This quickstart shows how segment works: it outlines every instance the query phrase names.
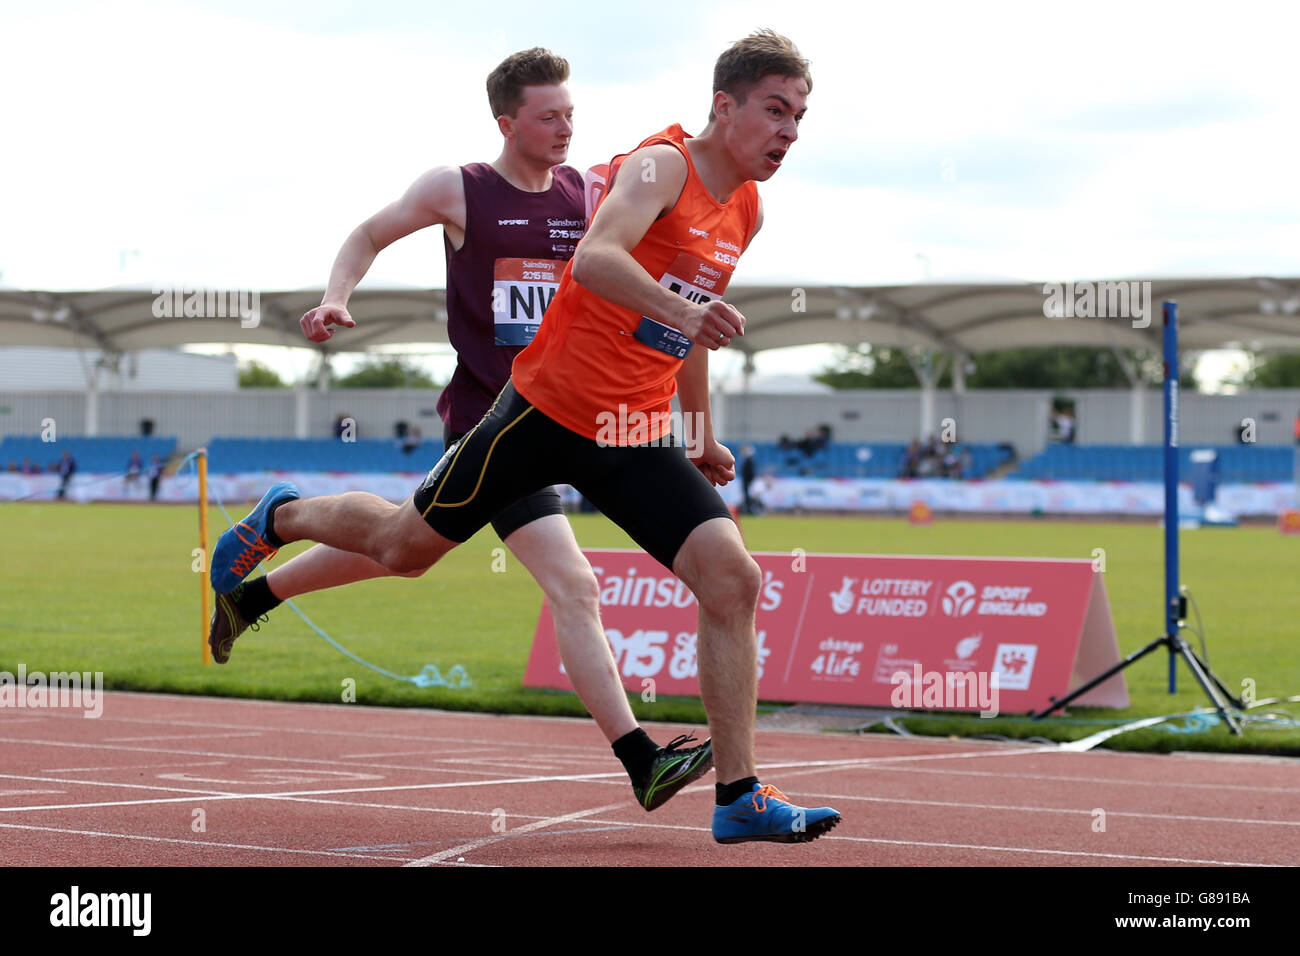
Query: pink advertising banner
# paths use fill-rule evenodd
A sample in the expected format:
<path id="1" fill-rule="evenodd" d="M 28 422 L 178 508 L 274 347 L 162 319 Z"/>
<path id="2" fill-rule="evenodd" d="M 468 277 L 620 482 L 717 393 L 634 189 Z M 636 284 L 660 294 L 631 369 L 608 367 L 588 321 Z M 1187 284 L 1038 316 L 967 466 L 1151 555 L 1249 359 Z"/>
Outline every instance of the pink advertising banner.
<path id="1" fill-rule="evenodd" d="M 760 700 L 1014 713 L 1040 709 L 1120 660 L 1102 574 L 1087 560 L 805 554 L 754 553 L 764 575 L 757 612 Z M 697 696 L 697 604 L 687 587 L 649 556 L 635 550 L 587 550 L 600 583 L 602 620 L 625 688 L 630 692 Z M 526 686 L 571 689 L 561 664 L 548 608 L 543 604 L 524 681 Z M 1077 701 L 1080 706 L 1127 707 L 1128 697 L 1122 671 Z"/>

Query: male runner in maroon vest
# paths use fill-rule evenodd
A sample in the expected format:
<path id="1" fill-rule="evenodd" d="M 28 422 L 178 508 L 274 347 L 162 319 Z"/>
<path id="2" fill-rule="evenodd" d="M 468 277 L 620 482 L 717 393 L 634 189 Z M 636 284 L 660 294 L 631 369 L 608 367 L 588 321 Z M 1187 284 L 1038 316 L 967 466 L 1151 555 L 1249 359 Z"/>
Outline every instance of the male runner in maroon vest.
<path id="1" fill-rule="evenodd" d="M 478 423 L 508 380 L 513 360 L 532 337 L 586 226 L 582 175 L 564 164 L 572 131 L 567 61 L 537 47 L 509 57 L 488 77 L 489 100 L 505 143 L 495 162 L 432 169 L 419 178 L 402 197 L 353 230 L 336 259 L 322 305 L 302 317 L 305 337 L 319 343 L 333 336 L 331 325 L 354 327 L 346 302 L 380 250 L 402 237 L 432 225 L 443 225 L 447 267 L 448 333 L 459 357 L 455 374 L 437 403 L 448 448 Z M 711 741 L 693 749 L 682 746 L 694 738 L 680 737 L 661 749 L 636 725 L 599 618 L 598 583 L 588 561 L 579 549 L 554 488 L 545 488 L 496 513 L 493 528 L 544 590 L 550 606 L 562 660 L 573 685 L 629 773 L 638 801 L 648 810 L 657 807 L 712 767 Z M 365 556 L 319 545 L 264 576 L 229 590 L 213 575 L 218 600 L 208 639 L 215 662 L 224 663 L 237 636 L 285 599 L 304 593 L 394 573 Z M 428 567 L 402 575 L 419 577 Z"/>

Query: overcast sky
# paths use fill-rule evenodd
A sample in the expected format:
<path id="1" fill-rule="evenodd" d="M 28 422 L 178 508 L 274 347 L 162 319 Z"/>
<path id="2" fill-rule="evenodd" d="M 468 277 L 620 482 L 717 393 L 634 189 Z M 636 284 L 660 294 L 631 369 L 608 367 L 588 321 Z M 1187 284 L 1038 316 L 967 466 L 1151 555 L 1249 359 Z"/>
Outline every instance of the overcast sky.
<path id="1" fill-rule="evenodd" d="M 68 290 L 165 281 L 260 289 L 322 286 L 346 233 L 430 166 L 493 159 L 501 146 L 482 83 L 502 57 L 527 46 L 545 45 L 570 60 L 576 116 L 570 163 L 585 168 L 676 120 L 697 133 L 708 113 L 712 62 L 728 43 L 763 25 L 788 34 L 811 61 L 814 86 L 800 136 L 780 172 L 763 187 L 766 229 L 740 263 L 735 281 L 883 283 L 954 279 L 1026 280 L 1300 274 L 1298 4 L 869 4 L 786 2 L 461 3 L 234 0 L 63 2 L 6 2 L 0 9 L 0 114 L 0 285 Z M 445 274 L 439 230 L 428 230 L 385 250 L 364 283 L 441 286 Z"/>

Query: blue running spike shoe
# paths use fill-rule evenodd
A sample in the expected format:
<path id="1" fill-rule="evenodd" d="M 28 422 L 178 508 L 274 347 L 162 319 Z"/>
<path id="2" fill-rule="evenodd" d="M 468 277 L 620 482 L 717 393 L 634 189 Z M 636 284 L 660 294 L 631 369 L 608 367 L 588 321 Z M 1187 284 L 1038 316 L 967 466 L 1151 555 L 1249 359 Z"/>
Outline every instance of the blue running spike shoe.
<path id="1" fill-rule="evenodd" d="M 713 767 L 713 754 L 710 739 L 699 747 L 685 748 L 684 744 L 694 741 L 695 737 L 687 735 L 680 735 L 658 750 L 658 754 L 644 780 L 634 783 L 633 788 L 638 802 L 648 811 L 652 811 L 662 805 L 682 789 L 708 772 Z"/>
<path id="2" fill-rule="evenodd" d="M 274 556 L 277 550 L 266 541 L 267 517 L 271 504 L 300 498 L 299 490 L 291 482 L 279 482 L 273 486 L 243 520 L 221 535 L 213 552 L 210 579 L 216 594 L 227 594 L 249 575 L 260 562 Z"/>
<path id="3" fill-rule="evenodd" d="M 726 844 L 756 841 L 791 843 L 809 842 L 828 832 L 841 821 L 841 815 L 832 808 L 826 807 L 812 809 L 795 806 L 774 786 L 756 784 L 751 792 L 742 796 L 729 806 L 715 806 L 712 824 L 712 833 L 716 842 Z"/>

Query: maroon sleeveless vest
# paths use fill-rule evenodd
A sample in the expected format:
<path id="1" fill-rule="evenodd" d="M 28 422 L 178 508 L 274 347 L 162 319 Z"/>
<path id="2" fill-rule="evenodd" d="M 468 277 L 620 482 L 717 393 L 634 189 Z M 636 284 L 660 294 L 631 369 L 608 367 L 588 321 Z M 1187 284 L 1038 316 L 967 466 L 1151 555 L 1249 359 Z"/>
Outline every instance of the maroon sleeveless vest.
<path id="1" fill-rule="evenodd" d="M 455 251 L 446 236 L 448 336 L 459 357 L 454 375 L 440 397 L 437 408 L 448 428 L 457 434 L 470 430 L 488 409 L 510 376 L 512 361 L 529 341 L 559 283 L 564 262 L 570 259 L 587 226 L 582 174 L 570 166 L 557 166 L 552 170 L 553 184 L 547 192 L 533 193 L 517 189 L 485 162 L 461 166 L 466 203 L 465 242 Z"/>

